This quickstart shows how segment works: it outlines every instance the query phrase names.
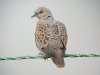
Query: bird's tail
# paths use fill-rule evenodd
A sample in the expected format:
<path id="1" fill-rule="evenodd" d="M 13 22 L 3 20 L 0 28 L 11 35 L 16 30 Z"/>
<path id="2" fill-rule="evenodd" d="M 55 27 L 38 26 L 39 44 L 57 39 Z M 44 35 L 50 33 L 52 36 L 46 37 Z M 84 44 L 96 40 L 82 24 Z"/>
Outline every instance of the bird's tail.
<path id="1" fill-rule="evenodd" d="M 63 56 L 59 56 L 55 57 L 52 57 L 52 61 L 55 63 L 58 68 L 63 68 L 65 65 Z"/>

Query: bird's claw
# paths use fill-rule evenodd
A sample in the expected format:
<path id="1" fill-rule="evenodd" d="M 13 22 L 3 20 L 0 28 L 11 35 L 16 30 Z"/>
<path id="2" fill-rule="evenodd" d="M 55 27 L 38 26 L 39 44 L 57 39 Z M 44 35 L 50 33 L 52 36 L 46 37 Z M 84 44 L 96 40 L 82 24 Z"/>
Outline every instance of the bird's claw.
<path id="1" fill-rule="evenodd" d="M 41 53 L 38 53 L 38 56 L 43 56 L 44 60 L 48 60 L 48 58 L 45 54 Z"/>
<path id="2" fill-rule="evenodd" d="M 46 56 L 44 56 L 44 60 L 48 60 L 48 57 Z"/>

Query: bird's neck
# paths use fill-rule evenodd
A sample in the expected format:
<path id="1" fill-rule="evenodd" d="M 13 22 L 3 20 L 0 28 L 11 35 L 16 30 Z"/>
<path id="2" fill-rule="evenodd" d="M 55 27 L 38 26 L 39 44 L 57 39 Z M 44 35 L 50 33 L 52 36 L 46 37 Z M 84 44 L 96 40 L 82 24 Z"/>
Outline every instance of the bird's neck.
<path id="1" fill-rule="evenodd" d="M 51 25 L 53 25 L 55 21 L 52 15 L 47 15 L 49 16 L 46 16 L 42 19 L 39 20 L 44 21 L 48 24 Z"/>
<path id="2" fill-rule="evenodd" d="M 44 16 L 44 20 L 48 20 L 52 18 L 53 19 L 54 19 L 53 16 L 49 15 L 45 17 Z"/>

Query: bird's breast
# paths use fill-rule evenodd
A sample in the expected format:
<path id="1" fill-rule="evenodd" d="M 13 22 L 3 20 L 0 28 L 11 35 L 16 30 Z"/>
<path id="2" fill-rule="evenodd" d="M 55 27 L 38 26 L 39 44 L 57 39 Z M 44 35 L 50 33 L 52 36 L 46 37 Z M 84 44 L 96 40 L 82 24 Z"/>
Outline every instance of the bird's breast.
<path id="1" fill-rule="evenodd" d="M 35 35 L 35 39 L 37 47 L 40 48 L 47 46 L 47 45 L 50 40 L 52 34 L 51 31 L 50 25 L 44 22 L 39 22 L 37 25 Z"/>

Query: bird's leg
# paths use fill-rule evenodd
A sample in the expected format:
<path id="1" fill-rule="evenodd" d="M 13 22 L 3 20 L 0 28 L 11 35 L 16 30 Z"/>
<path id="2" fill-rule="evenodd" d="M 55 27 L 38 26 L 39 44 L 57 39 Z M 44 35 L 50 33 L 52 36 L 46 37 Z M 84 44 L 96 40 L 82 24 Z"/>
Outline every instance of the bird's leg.
<path id="1" fill-rule="evenodd" d="M 46 55 L 44 55 L 44 60 L 48 60 L 48 56 Z"/>
<path id="2" fill-rule="evenodd" d="M 46 54 L 42 53 L 38 53 L 38 56 L 43 56 L 44 60 L 48 59 L 48 56 Z"/>
<path id="3" fill-rule="evenodd" d="M 47 51 L 45 47 L 41 48 L 42 52 L 43 50 L 44 60 L 48 60 L 48 56 L 49 57 L 47 53 Z"/>

